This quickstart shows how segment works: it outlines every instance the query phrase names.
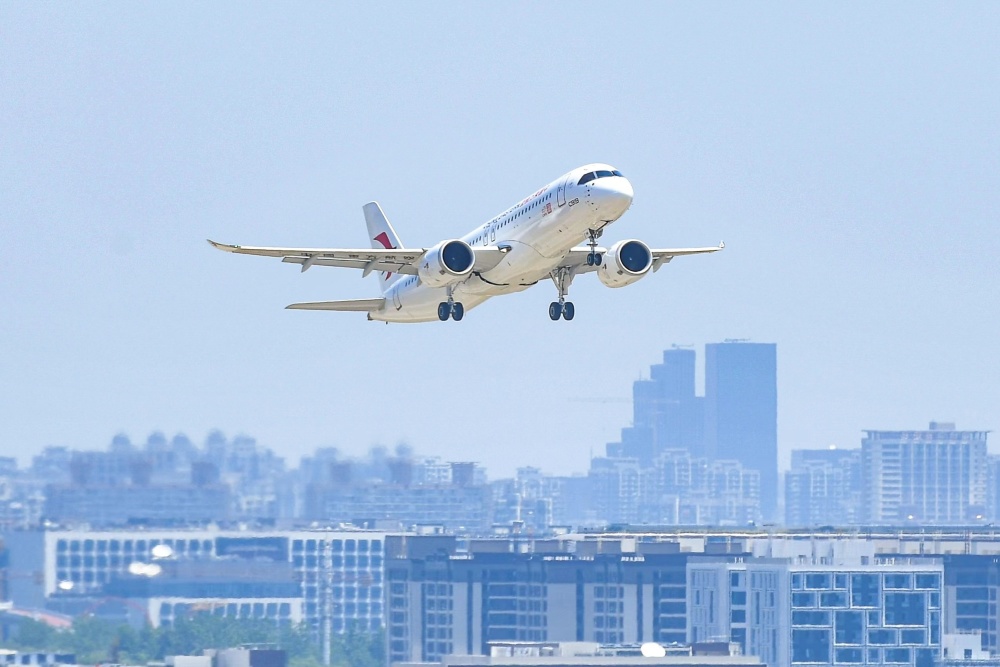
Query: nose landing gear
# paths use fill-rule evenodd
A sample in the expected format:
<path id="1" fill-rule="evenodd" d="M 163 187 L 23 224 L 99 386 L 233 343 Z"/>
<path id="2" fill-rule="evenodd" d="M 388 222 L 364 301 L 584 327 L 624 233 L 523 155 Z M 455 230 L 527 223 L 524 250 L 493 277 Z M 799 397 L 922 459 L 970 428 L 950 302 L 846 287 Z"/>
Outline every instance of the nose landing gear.
<path id="1" fill-rule="evenodd" d="M 586 262 L 588 266 L 600 266 L 603 261 L 603 255 L 597 252 L 597 240 L 601 235 L 603 230 L 601 229 L 596 230 L 591 229 L 587 231 L 589 239 L 587 244 L 590 248 L 590 252 L 587 256 Z"/>

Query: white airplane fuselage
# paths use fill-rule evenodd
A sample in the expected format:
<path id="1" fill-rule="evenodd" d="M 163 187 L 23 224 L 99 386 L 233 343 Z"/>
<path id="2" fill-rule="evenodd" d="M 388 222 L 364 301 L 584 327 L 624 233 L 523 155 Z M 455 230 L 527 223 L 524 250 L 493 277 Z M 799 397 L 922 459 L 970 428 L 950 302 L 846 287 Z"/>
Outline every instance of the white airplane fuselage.
<path id="1" fill-rule="evenodd" d="M 617 174 L 578 184 L 582 176 L 591 172 L 605 171 L 619 173 L 607 164 L 589 164 L 576 169 L 547 185 L 459 239 L 475 248 L 483 246 L 499 247 L 506 250 L 501 262 L 487 271 L 473 272 L 462 281 L 451 286 L 451 297 L 468 311 L 492 297 L 521 291 L 548 277 L 561 264 L 572 248 L 590 240 L 590 230 L 599 231 L 622 216 L 632 204 L 633 189 L 626 177 Z M 448 288 L 427 286 L 415 275 L 403 275 L 385 288 L 385 305 L 369 314 L 369 319 L 390 322 L 421 322 L 438 320 L 438 305 L 448 299 Z"/>

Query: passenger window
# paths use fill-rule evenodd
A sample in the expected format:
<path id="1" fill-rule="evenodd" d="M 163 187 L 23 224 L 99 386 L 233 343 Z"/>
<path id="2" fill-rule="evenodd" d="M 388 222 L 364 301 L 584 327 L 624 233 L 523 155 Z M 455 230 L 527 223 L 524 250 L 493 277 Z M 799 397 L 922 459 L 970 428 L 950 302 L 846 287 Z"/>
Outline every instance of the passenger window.
<path id="1" fill-rule="evenodd" d="M 610 171 L 605 170 L 601 170 L 596 172 L 597 179 L 598 178 L 609 177 L 615 175 Z"/>
<path id="2" fill-rule="evenodd" d="M 595 173 L 591 172 L 586 174 L 579 180 L 578 185 L 582 185 L 596 178 Z"/>

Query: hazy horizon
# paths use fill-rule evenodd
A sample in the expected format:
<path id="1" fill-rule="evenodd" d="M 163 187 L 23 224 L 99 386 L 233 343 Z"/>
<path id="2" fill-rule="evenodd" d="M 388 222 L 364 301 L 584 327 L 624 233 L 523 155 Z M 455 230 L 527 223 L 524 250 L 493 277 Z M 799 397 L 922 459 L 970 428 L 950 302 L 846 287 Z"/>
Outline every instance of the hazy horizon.
<path id="1" fill-rule="evenodd" d="M 863 429 L 921 429 L 935 419 L 969 431 L 1000 426 L 1000 356 L 993 351 L 1000 320 L 995 267 L 1000 251 L 1000 7 L 996 3 L 839 5 L 827 4 L 444 5 L 433 8 L 379 3 L 324 5 L 6 3 L 0 7 L 0 217 L 0 453 L 26 461 L 49 444 L 103 450 L 118 431 L 140 441 L 155 430 L 201 438 L 216 426 L 231 436 L 243 432 L 292 461 L 324 445 L 361 457 L 372 444 L 405 442 L 422 454 L 479 462 L 496 478 L 528 464 L 552 473 L 581 472 L 631 420 L 631 387 L 672 343 L 697 345 L 700 379 L 704 344 L 735 337 L 777 344 L 780 467 L 792 448 L 858 447 Z M 272 259 L 226 255 L 210 248 L 204 239 L 251 245 L 355 246 L 367 244 L 361 205 L 377 199 L 407 245 L 420 246 L 459 236 L 575 166 L 595 161 L 616 165 L 635 185 L 634 207 L 607 231 L 601 242 L 637 237 L 656 247 L 727 244 L 723 253 L 678 259 L 633 286 L 611 291 L 588 275 L 573 284 L 574 322 L 549 322 L 550 283 L 486 303 L 455 324 L 383 325 L 357 314 L 284 311 L 291 302 L 376 296 L 376 278 L 319 266 L 305 273 Z"/>

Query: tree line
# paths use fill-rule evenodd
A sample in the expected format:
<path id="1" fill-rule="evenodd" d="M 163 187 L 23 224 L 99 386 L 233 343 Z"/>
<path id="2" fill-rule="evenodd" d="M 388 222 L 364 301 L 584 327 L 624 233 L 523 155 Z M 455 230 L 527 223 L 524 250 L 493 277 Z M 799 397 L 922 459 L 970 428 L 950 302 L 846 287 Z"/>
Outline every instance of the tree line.
<path id="1" fill-rule="evenodd" d="M 206 614 L 199 614 L 176 620 L 173 625 L 156 628 L 147 625 L 140 629 L 91 616 L 77 617 L 69 629 L 60 630 L 33 619 L 18 619 L 16 634 L 4 642 L 7 647 L 27 651 L 74 653 L 78 664 L 122 663 L 134 665 L 163 660 L 169 655 L 201 655 L 205 649 L 231 648 L 243 645 L 267 645 L 287 651 L 289 667 L 318 667 L 322 665 L 321 644 L 306 626 L 281 626 L 262 620 L 224 618 Z M 382 667 L 385 663 L 384 639 L 382 633 L 361 632 L 350 629 L 344 634 L 334 635 L 331 650 L 331 664 L 337 667 Z"/>

